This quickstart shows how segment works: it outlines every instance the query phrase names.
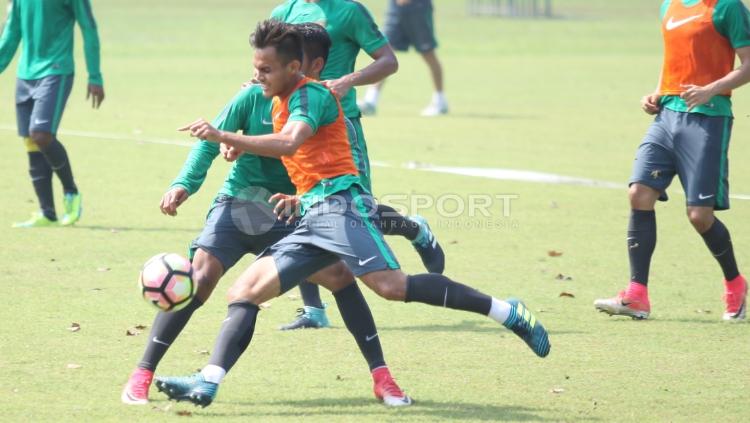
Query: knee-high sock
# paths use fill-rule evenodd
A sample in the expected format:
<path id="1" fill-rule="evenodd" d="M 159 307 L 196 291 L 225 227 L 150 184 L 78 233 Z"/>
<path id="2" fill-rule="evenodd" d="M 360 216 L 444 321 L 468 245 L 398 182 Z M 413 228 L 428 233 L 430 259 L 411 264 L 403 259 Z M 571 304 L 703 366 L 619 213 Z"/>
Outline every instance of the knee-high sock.
<path id="1" fill-rule="evenodd" d="M 490 313 L 493 298 L 470 287 L 453 281 L 445 276 L 438 274 L 430 273 L 428 274 L 412 275 L 407 277 L 406 303 L 414 301 L 454 309 L 475 312 L 486 316 Z"/>
<path id="2" fill-rule="evenodd" d="M 227 317 L 223 323 L 212 353 L 209 361 L 209 365 L 214 365 L 223 369 L 228 372 L 232 368 L 239 358 L 249 345 L 253 335 L 257 316 L 259 309 L 257 305 L 246 302 L 229 303 Z"/>
<path id="3" fill-rule="evenodd" d="M 321 299 L 318 285 L 305 281 L 299 283 L 299 287 L 303 302 L 305 306 L 318 308 L 321 309 L 323 308 L 322 300 Z"/>
<path id="4" fill-rule="evenodd" d="M 377 205 L 377 214 L 381 232 L 386 235 L 397 235 L 402 236 L 412 241 L 419 235 L 419 225 L 415 222 L 400 214 L 392 207 L 381 204 Z"/>
<path id="5" fill-rule="evenodd" d="M 357 283 L 353 282 L 352 284 L 334 294 L 339 311 L 347 328 L 355 339 L 359 348 L 368 364 L 370 370 L 386 365 L 374 320 L 368 305 Z"/>
<path id="6" fill-rule="evenodd" d="M 62 144 L 55 138 L 46 148 L 40 148 L 40 150 L 55 173 L 61 181 L 65 193 L 78 193 L 77 187 L 74 181 L 72 170 L 66 150 Z"/>
<path id="7" fill-rule="evenodd" d="M 29 163 L 29 172 L 35 192 L 37 196 L 42 213 L 50 220 L 57 220 L 55 209 L 52 185 L 52 169 L 41 152 L 35 151 L 28 153 Z"/>
<path id="8" fill-rule="evenodd" d="M 728 282 L 734 280 L 739 274 L 731 239 L 729 232 L 723 223 L 717 217 L 712 225 L 706 233 L 701 234 L 705 243 L 721 267 L 725 278 Z"/>
<path id="9" fill-rule="evenodd" d="M 200 299 L 194 298 L 186 307 L 180 310 L 172 312 L 159 312 L 156 317 L 149 335 L 148 343 L 138 367 L 144 369 L 154 371 L 170 346 L 181 332 L 195 311 L 204 304 Z"/>
<path id="10" fill-rule="evenodd" d="M 627 241 L 631 275 L 631 280 L 647 286 L 651 259 L 655 248 L 657 236 L 655 212 L 652 210 L 647 211 L 632 209 L 631 213 L 627 235 Z"/>

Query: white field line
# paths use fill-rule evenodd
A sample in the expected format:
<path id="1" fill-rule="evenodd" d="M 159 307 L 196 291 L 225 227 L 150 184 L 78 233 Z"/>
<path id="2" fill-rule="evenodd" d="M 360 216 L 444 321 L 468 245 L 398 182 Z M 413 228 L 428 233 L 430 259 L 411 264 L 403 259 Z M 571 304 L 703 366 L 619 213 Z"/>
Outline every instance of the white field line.
<path id="1" fill-rule="evenodd" d="M 560 184 L 613 189 L 625 189 L 628 185 L 619 183 L 533 171 L 493 168 L 438 166 L 415 162 L 410 162 L 403 166 L 408 169 L 485 178 L 501 180 L 554 184 Z M 101 140 L 178 146 L 183 147 L 191 147 L 194 142 L 168 139 L 151 138 L 135 135 L 129 135 L 71 130 L 60 130 L 59 134 L 85 138 L 89 138 Z M 740 200 L 750 200 L 750 194 L 731 194 L 730 198 Z M 0 130 L 16 132 L 16 125 L 0 124 Z M 386 162 L 372 161 L 371 165 L 377 167 L 393 167 Z"/>

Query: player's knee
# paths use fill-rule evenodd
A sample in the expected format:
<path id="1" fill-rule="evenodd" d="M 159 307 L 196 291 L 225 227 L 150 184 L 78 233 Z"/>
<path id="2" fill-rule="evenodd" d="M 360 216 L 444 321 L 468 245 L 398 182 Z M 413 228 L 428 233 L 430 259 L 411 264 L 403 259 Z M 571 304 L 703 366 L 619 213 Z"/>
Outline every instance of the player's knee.
<path id="1" fill-rule="evenodd" d="M 406 297 L 406 283 L 405 276 L 401 278 L 401 273 L 394 271 L 387 271 L 385 272 L 377 272 L 377 275 L 373 275 L 368 285 L 380 296 L 388 300 L 395 301 L 403 301 Z"/>
<path id="2" fill-rule="evenodd" d="M 54 138 L 53 134 L 46 132 L 32 132 L 30 137 L 35 144 L 38 148 L 43 149 L 49 146 L 53 142 Z"/>
<path id="3" fill-rule="evenodd" d="M 628 192 L 631 208 L 641 210 L 645 210 L 652 209 L 658 197 L 659 193 L 654 189 L 638 183 L 635 183 L 630 185 Z"/>
<path id="4" fill-rule="evenodd" d="M 205 303 L 210 297 L 218 282 L 218 278 L 203 269 L 194 269 L 193 276 L 193 280 L 196 286 L 196 296 Z"/>
<path id="5" fill-rule="evenodd" d="M 712 210 L 709 208 L 704 207 L 696 208 L 688 207 L 687 211 L 687 215 L 690 222 L 696 230 L 697 232 L 702 233 L 706 232 L 710 228 L 714 221 L 714 216 Z"/>

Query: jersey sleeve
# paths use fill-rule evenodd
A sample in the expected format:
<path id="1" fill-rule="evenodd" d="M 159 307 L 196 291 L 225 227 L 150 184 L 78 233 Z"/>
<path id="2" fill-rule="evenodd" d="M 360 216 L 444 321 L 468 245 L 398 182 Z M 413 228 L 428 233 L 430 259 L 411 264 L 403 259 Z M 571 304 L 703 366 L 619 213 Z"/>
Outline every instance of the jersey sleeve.
<path id="1" fill-rule="evenodd" d="M 21 34 L 19 10 L 20 9 L 16 1 L 10 4 L 7 18 L 0 36 L 0 72 L 1 74 L 12 60 L 21 40 Z"/>
<path id="2" fill-rule="evenodd" d="M 218 144 L 203 140 L 199 140 L 193 147 L 180 172 L 172 183 L 170 187 L 184 187 L 191 195 L 199 190 L 206 177 L 213 160 L 219 155 L 220 149 Z M 213 126 L 220 130 L 234 132 L 243 129 L 245 118 L 252 105 L 252 96 L 249 95 L 251 89 L 247 88 L 240 91 L 213 121 Z"/>
<path id="3" fill-rule="evenodd" d="M 332 93 L 326 88 L 318 84 L 306 84 L 296 91 L 290 96 L 288 105 L 289 111 L 289 116 L 288 121 L 300 121 L 306 123 L 313 129 L 313 133 L 317 132 L 320 126 L 329 124 L 336 120 L 338 116 L 338 107 Z"/>
<path id="4" fill-rule="evenodd" d="M 281 4 L 273 9 L 269 18 L 277 20 L 284 21 L 285 16 L 286 12 L 286 6 L 285 4 Z"/>
<path id="5" fill-rule="evenodd" d="M 738 48 L 750 46 L 750 13 L 741 0 L 727 0 L 718 2 L 715 12 L 714 22 L 718 32 L 722 34 L 724 37 L 728 38 L 733 48 Z"/>
<path id="6" fill-rule="evenodd" d="M 358 2 L 352 1 L 352 11 L 350 20 L 350 24 L 353 29 L 352 35 L 357 44 L 367 53 L 371 54 L 388 43 L 387 39 L 380 30 L 378 26 L 365 6 Z"/>
<path id="7" fill-rule="evenodd" d="M 100 69 L 100 45 L 96 22 L 94 18 L 89 0 L 73 0 L 73 8 L 75 17 L 81 29 L 87 69 L 89 77 L 88 81 L 90 84 L 103 85 L 103 80 Z"/>

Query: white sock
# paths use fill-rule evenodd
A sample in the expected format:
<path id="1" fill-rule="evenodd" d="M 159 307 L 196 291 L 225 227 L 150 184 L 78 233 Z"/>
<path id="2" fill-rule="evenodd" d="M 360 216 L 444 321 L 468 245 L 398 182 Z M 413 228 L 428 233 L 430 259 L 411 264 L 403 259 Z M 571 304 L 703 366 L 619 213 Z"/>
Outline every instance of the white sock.
<path id="1" fill-rule="evenodd" d="M 380 91 L 375 85 L 371 85 L 367 90 L 364 99 L 365 102 L 372 105 L 376 105 L 378 101 L 379 97 Z"/>
<path id="2" fill-rule="evenodd" d="M 209 364 L 204 367 L 200 372 L 203 376 L 206 381 L 209 382 L 218 384 L 221 383 L 227 372 L 222 368 L 216 365 Z"/>
<path id="3" fill-rule="evenodd" d="M 432 102 L 433 104 L 438 105 L 442 105 L 446 104 L 445 94 L 441 91 L 437 91 L 433 93 Z"/>
<path id="4" fill-rule="evenodd" d="M 499 323 L 503 324 L 507 320 L 510 315 L 511 309 L 511 305 L 507 302 L 497 299 L 493 297 L 490 311 L 488 314 L 488 316 Z"/>

